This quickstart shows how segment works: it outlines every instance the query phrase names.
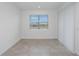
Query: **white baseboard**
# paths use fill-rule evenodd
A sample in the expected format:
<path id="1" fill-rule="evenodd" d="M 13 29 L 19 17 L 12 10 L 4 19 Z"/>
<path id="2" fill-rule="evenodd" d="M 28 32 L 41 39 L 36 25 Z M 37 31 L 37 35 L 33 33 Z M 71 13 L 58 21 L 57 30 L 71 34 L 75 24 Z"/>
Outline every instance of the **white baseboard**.
<path id="1" fill-rule="evenodd" d="M 57 38 L 20 38 L 23 39 L 59 39 Z"/>
<path id="2" fill-rule="evenodd" d="M 19 37 L 22 39 L 59 39 L 56 37 Z"/>
<path id="3" fill-rule="evenodd" d="M 14 43 L 10 44 L 10 46 L 5 49 L 4 50 L 0 52 L 0 56 L 1 55 L 9 49 L 19 41 L 21 39 L 17 39 Z"/>

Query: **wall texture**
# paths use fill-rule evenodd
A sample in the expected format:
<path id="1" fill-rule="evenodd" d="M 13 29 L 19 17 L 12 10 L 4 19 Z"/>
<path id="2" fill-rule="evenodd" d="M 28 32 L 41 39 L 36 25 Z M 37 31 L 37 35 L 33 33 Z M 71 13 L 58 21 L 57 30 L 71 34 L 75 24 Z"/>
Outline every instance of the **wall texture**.
<path id="1" fill-rule="evenodd" d="M 60 42 L 64 44 L 64 46 L 70 50 L 70 51 L 74 52 L 74 20 L 75 12 L 74 14 L 75 10 L 74 5 L 72 4 L 68 5 L 65 6 L 65 7 L 60 10 L 58 14 L 59 14 L 58 19 L 58 24 L 59 22 L 58 27 L 58 33 L 59 31 L 58 37 Z"/>
<path id="2" fill-rule="evenodd" d="M 21 38 L 24 39 L 57 39 L 57 15 L 55 10 L 45 10 L 41 9 L 43 10 L 38 9 L 36 10 L 30 10 L 24 11 L 22 12 L 21 23 L 22 21 L 21 25 L 22 23 L 21 28 Z M 30 29 L 29 24 L 30 26 L 30 22 L 29 17 L 31 15 L 41 15 L 45 14 L 43 15 L 47 14 L 48 16 L 48 29 L 47 30 L 39 29 L 41 30 L 36 30 Z"/>
<path id="3" fill-rule="evenodd" d="M 2 3 L 1 1 L 0 6 L 0 55 L 3 53 L 9 48 L 16 43 L 19 39 L 19 23 L 20 25 L 19 20 L 20 22 L 19 16 L 20 14 L 18 9 L 16 8 L 18 7 L 14 7 L 16 6 L 10 3 Z"/>
<path id="4" fill-rule="evenodd" d="M 79 56 L 79 3 L 76 3 L 75 6 L 75 51 Z"/>

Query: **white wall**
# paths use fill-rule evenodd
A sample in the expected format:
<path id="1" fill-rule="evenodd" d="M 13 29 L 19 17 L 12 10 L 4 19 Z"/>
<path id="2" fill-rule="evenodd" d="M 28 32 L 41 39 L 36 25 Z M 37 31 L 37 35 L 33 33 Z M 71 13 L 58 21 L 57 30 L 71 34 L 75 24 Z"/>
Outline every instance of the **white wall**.
<path id="1" fill-rule="evenodd" d="M 79 3 L 76 3 L 75 8 L 75 51 L 79 56 Z"/>
<path id="2" fill-rule="evenodd" d="M 57 39 L 57 15 L 55 10 L 45 10 L 41 9 L 43 10 L 39 9 L 40 10 L 36 9 L 38 10 L 27 10 L 22 12 L 22 16 L 21 21 L 22 19 L 21 23 L 22 21 L 21 31 L 22 29 L 21 34 L 21 38 L 24 39 Z M 29 28 L 30 22 L 29 17 L 30 15 L 34 15 L 37 14 L 38 16 L 38 14 L 42 15 L 43 14 L 47 14 L 48 16 L 48 30 L 40 30 L 42 29 L 38 30 L 33 30 Z"/>
<path id="3" fill-rule="evenodd" d="M 19 39 L 19 23 L 20 25 L 19 21 L 20 23 L 19 14 L 20 14 L 18 9 L 16 8 L 18 7 L 14 7 L 16 6 L 10 3 L 2 3 L 1 1 L 0 6 L 0 55 L 3 53 L 9 48 L 16 43 Z"/>
<path id="4" fill-rule="evenodd" d="M 75 9 L 73 4 L 71 4 L 63 8 L 59 11 L 59 14 L 58 19 L 59 17 L 58 22 L 59 20 L 58 28 L 59 32 L 58 30 L 59 34 L 58 35 L 59 41 L 63 43 L 65 47 L 69 49 L 70 51 L 74 52 L 74 11 L 75 13 L 74 9 Z"/>
<path id="5" fill-rule="evenodd" d="M 59 41 L 65 45 L 68 49 L 74 53 L 77 53 L 75 54 L 79 55 L 79 3 L 75 3 L 69 6 L 67 6 L 59 11 L 58 14 L 59 14 L 58 17 L 59 18 L 58 21 L 59 25 L 58 23 L 58 31 L 59 29 L 58 33 L 58 37 Z"/>
<path id="6" fill-rule="evenodd" d="M 64 15 L 64 12 L 60 12 L 62 11 L 58 12 L 58 39 L 63 45 L 64 43 L 64 33 L 63 24 L 64 26 L 63 21 L 64 21 L 63 18 L 65 18 L 61 15 Z"/>

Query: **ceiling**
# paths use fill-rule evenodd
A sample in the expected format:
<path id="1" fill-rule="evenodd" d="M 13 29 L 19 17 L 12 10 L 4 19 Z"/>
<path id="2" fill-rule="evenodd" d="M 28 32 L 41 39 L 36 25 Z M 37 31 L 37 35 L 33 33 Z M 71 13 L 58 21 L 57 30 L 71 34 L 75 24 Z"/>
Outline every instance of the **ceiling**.
<path id="1" fill-rule="evenodd" d="M 18 7 L 22 10 L 27 10 L 36 9 L 55 9 L 63 5 L 65 2 L 17 2 L 15 3 L 17 7 Z M 41 8 L 39 8 L 39 7 L 40 7 Z"/>

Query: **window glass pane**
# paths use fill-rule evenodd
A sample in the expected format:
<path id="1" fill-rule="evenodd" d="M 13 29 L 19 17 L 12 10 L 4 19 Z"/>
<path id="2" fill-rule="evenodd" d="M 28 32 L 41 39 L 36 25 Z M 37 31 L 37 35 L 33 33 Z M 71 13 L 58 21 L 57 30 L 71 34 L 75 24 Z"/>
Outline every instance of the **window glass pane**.
<path id="1" fill-rule="evenodd" d="M 36 15 L 31 15 L 30 18 L 31 25 L 30 23 L 31 27 L 32 28 L 37 29 L 38 27 L 38 16 Z"/>
<path id="2" fill-rule="evenodd" d="M 38 21 L 38 16 L 34 15 L 32 16 L 30 16 L 31 23 L 37 23 Z"/>
<path id="3" fill-rule="evenodd" d="M 48 16 L 46 15 L 41 15 L 39 16 L 40 20 L 39 18 L 39 24 L 40 28 L 44 29 L 48 28 Z"/>
<path id="4" fill-rule="evenodd" d="M 40 18 L 39 22 L 42 23 L 47 23 L 48 21 L 48 16 L 46 15 L 40 15 L 39 18 Z"/>
<path id="5" fill-rule="evenodd" d="M 30 27 L 33 29 L 47 29 L 48 27 L 48 15 L 31 15 L 30 18 Z"/>

